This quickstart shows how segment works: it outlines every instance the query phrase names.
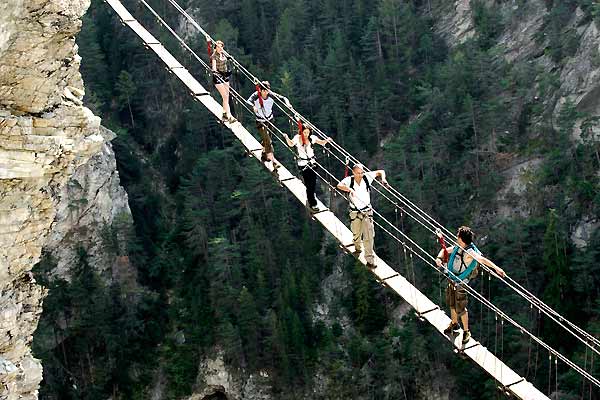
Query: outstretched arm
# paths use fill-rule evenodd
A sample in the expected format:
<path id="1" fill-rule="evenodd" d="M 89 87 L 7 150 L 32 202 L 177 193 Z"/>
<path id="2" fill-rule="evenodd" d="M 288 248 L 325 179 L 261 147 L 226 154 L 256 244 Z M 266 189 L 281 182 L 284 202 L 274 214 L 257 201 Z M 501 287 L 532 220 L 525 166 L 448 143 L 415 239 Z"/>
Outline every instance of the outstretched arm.
<path id="1" fill-rule="evenodd" d="M 318 145 L 324 146 L 328 143 L 332 142 L 333 140 L 333 139 L 329 137 L 325 139 L 315 139 L 315 143 L 320 144 Z"/>
<path id="2" fill-rule="evenodd" d="M 375 174 L 376 178 L 380 178 L 383 185 L 388 185 L 387 179 L 386 178 L 386 174 L 384 170 L 377 170 L 372 172 L 376 173 Z"/>
<path id="3" fill-rule="evenodd" d="M 505 271 L 501 268 L 499 267 L 493 262 L 487 258 L 474 252 L 470 253 L 473 256 L 477 262 L 490 268 L 494 270 L 496 274 L 500 276 L 501 277 L 505 277 L 506 275 Z"/>
<path id="4" fill-rule="evenodd" d="M 288 146 L 290 147 L 294 146 L 294 142 L 291 140 L 287 134 L 288 133 L 284 133 L 284 137 Z"/>

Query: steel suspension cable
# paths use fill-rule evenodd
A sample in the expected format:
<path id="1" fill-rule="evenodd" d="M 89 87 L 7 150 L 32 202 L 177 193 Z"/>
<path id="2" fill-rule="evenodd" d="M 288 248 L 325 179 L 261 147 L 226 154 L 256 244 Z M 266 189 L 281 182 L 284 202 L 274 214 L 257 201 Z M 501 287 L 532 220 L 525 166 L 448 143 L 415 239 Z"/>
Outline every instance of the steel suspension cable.
<path id="1" fill-rule="evenodd" d="M 480 301 L 486 301 L 487 305 L 485 306 L 491 307 L 498 310 L 505 318 L 508 321 L 516 327 L 521 329 L 522 332 L 526 332 L 538 343 L 549 350 L 550 352 L 555 354 L 555 356 L 561 358 L 561 360 L 581 374 L 588 375 L 588 380 L 589 380 L 598 386 L 600 386 L 600 381 L 599 381 L 585 371 L 582 371 L 580 367 L 573 363 L 568 359 L 553 349 L 538 338 L 532 335 L 529 331 L 522 327 L 517 323 L 509 317 L 490 302 L 487 302 L 486 299 L 480 299 L 476 296 L 478 295 L 477 291 L 474 291 L 474 297 Z M 204 65 L 205 68 L 210 69 L 206 63 L 199 57 L 193 51 L 177 34 L 151 7 L 145 0 L 140 0 L 157 18 L 182 44 L 187 50 L 194 54 L 195 58 Z M 433 258 L 411 239 L 402 232 L 399 232 L 420 250 L 429 257 Z M 433 267 L 436 271 L 440 272 L 438 268 L 434 266 L 423 257 L 418 254 L 409 246 L 409 250 L 415 254 L 429 265 Z M 388 230 L 383 227 L 382 225 L 375 221 L 378 226 L 391 236 L 397 240 L 400 240 Z M 378 212 L 374 211 L 377 215 L 389 225 L 393 228 L 395 228 L 393 224 L 388 221 Z M 425 213 L 423 214 L 431 218 L 432 222 L 438 225 L 445 231 L 449 234 L 449 231 L 436 221 L 434 220 Z M 469 285 L 465 285 L 466 290 L 471 292 L 473 295 L 473 290 Z M 243 99 L 235 90 L 231 90 L 231 92 Z M 322 165 L 319 164 L 320 167 L 329 174 L 331 175 L 331 173 L 325 169 Z M 389 188 L 394 190 L 403 197 L 395 188 Z M 425 227 L 427 227 L 422 223 L 418 221 L 418 222 Z M 172 0 L 168 0 L 172 3 L 175 2 Z M 242 65 L 241 70 L 245 70 Z M 541 300 L 540 303 L 545 305 Z M 323 179 L 319 174 L 319 176 L 323 181 Z M 420 210 L 416 205 L 415 207 Z M 408 202 L 413 203 L 408 200 Z M 548 313 L 544 312 L 546 315 Z M 563 319 L 565 317 L 560 317 Z M 281 139 L 277 138 L 281 141 Z M 595 351 L 595 349 L 591 349 Z"/>

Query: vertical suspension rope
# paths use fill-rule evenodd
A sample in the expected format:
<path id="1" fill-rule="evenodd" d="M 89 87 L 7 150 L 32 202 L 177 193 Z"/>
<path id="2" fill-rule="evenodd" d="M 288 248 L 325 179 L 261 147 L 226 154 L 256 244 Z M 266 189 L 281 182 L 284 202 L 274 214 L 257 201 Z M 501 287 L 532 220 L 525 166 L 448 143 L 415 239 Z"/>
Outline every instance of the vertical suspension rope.
<path id="1" fill-rule="evenodd" d="M 490 320 L 490 315 L 491 311 L 490 309 L 486 307 L 487 311 L 486 312 L 486 342 L 489 343 L 490 341 L 490 329 L 491 325 Z M 491 274 L 488 273 L 488 283 L 487 300 L 490 301 L 491 299 Z"/>
<path id="2" fill-rule="evenodd" d="M 537 377 L 538 366 L 539 358 L 539 344 L 540 343 L 536 342 L 536 352 L 535 359 L 534 376 L 533 380 L 535 381 Z M 539 337 L 540 331 L 540 323 L 541 313 L 538 309 L 538 312 L 536 320 L 536 325 L 537 329 L 536 333 L 536 337 Z"/>
<path id="3" fill-rule="evenodd" d="M 528 343 L 528 360 L 527 367 L 525 375 L 526 379 L 530 376 L 529 375 L 531 368 L 531 363 L 532 343 L 532 339 L 530 336 Z M 530 305 L 530 309 L 528 313 L 528 318 L 530 322 L 530 329 L 534 330 L 533 329 L 533 322 L 531 322 L 532 318 L 532 314 L 534 313 L 533 309 L 533 305 Z"/>
<path id="4" fill-rule="evenodd" d="M 413 250 L 410 243 L 408 249 L 408 254 L 409 260 L 407 266 L 407 278 L 412 281 L 412 287 L 411 291 L 414 299 L 416 297 L 415 288 L 415 280 L 414 267 L 413 254 Z M 404 213 L 402 208 L 401 213 L 401 231 L 405 233 L 404 218 Z M 405 253 L 405 259 L 406 257 L 406 246 L 403 246 Z M 405 240 L 403 244 L 406 244 Z"/>
<path id="5" fill-rule="evenodd" d="M 555 389 L 556 397 L 558 400 L 558 357 L 555 357 Z"/>
<path id="6" fill-rule="evenodd" d="M 504 319 L 502 318 L 500 318 L 501 326 L 501 359 L 504 359 Z M 500 376 L 500 380 L 503 381 L 503 372 L 504 368 L 501 366 Z"/>
<path id="7" fill-rule="evenodd" d="M 591 365 L 590 367 L 591 375 L 593 375 L 594 367 L 594 352 L 592 352 L 591 355 Z M 592 383 L 590 380 L 589 385 L 589 400 L 592 400 Z"/>
<path id="8" fill-rule="evenodd" d="M 549 352 L 549 359 L 548 382 L 548 394 L 549 398 L 551 394 L 551 386 L 552 368 L 552 354 L 553 353 Z"/>
<path id="9" fill-rule="evenodd" d="M 482 299 L 484 296 L 484 288 L 485 284 L 484 277 L 484 271 L 482 268 L 481 271 L 480 291 L 480 292 Z M 480 316 L 479 321 L 482 329 L 481 329 L 483 332 L 483 327 L 484 323 L 483 318 L 483 304 L 484 303 L 480 302 Z"/>
<path id="10" fill-rule="evenodd" d="M 585 377 L 582 376 L 582 382 L 581 395 L 581 399 L 583 399 L 585 395 L 585 384 L 586 380 Z M 586 346 L 586 350 L 584 358 L 584 369 L 587 370 L 588 358 L 588 349 Z M 593 373 L 593 371 L 590 371 L 590 373 Z"/>
<path id="11" fill-rule="evenodd" d="M 230 113 L 236 117 L 241 124 L 242 120 L 239 119 L 243 113 L 239 113 L 240 115 L 235 110 L 240 108 L 237 96 L 232 96 L 231 90 L 229 92 L 229 103 L 231 108 Z M 237 76 L 237 68 L 234 63 L 231 73 L 231 80 L 230 85 L 235 91 L 239 93 L 239 88 Z M 232 100 L 233 97 L 233 102 Z"/>
<path id="12" fill-rule="evenodd" d="M 399 242 L 397 242 L 397 261 L 398 265 L 400 265 L 401 253 L 401 243 Z M 394 210 L 395 216 L 395 222 L 397 227 L 399 227 L 399 222 L 398 209 L 396 206 Z"/>
<path id="13" fill-rule="evenodd" d="M 498 315 L 499 314 L 495 313 L 495 329 L 494 350 L 494 355 L 498 354 L 497 350 L 498 346 Z M 496 371 L 498 358 L 494 356 L 494 371 Z M 497 378 L 496 379 L 497 374 L 494 374 L 494 378 L 495 382 L 497 388 L 499 388 L 499 382 Z M 496 390 L 496 397 L 498 400 L 499 396 L 499 390 Z"/>

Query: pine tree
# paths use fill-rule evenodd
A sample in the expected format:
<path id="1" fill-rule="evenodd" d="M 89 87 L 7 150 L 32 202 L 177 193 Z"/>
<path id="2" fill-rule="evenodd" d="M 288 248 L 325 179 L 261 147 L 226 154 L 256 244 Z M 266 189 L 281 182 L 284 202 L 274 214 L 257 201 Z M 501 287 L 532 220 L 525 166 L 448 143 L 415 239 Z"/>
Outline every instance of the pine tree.
<path id="1" fill-rule="evenodd" d="M 253 368 L 257 368 L 257 363 L 259 356 L 259 316 L 254 299 L 248 289 L 244 286 L 241 291 L 238 299 L 239 309 L 238 316 L 239 330 L 242 341 L 247 363 Z"/>
<path id="2" fill-rule="evenodd" d="M 135 128 L 134 117 L 132 108 L 131 104 L 133 97 L 137 91 L 137 87 L 130 73 L 126 71 L 120 71 L 115 87 L 117 95 L 117 101 L 119 102 L 118 109 L 121 110 L 127 108 L 129 113 L 131 125 L 132 128 Z"/>
<path id="3" fill-rule="evenodd" d="M 566 243 L 557 214 L 555 210 L 550 210 L 547 217 L 547 227 L 543 239 L 544 252 L 543 259 L 546 269 L 548 280 L 544 293 L 544 297 L 547 302 L 555 308 L 559 310 L 565 310 L 567 307 L 565 303 L 569 282 L 569 272 Z"/>

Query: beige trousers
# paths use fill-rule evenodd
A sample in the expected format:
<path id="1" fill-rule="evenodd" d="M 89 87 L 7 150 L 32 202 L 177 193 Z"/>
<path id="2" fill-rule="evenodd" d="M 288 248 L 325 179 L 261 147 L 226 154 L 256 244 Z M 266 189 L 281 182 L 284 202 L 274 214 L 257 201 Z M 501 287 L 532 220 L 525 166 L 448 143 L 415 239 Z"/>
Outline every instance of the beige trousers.
<path id="1" fill-rule="evenodd" d="M 353 234 L 353 242 L 356 250 L 359 251 L 364 245 L 365 257 L 367 263 L 374 264 L 374 258 L 373 241 L 375 233 L 374 234 L 373 211 L 369 210 L 364 212 L 356 211 L 349 211 L 351 230 Z"/>

